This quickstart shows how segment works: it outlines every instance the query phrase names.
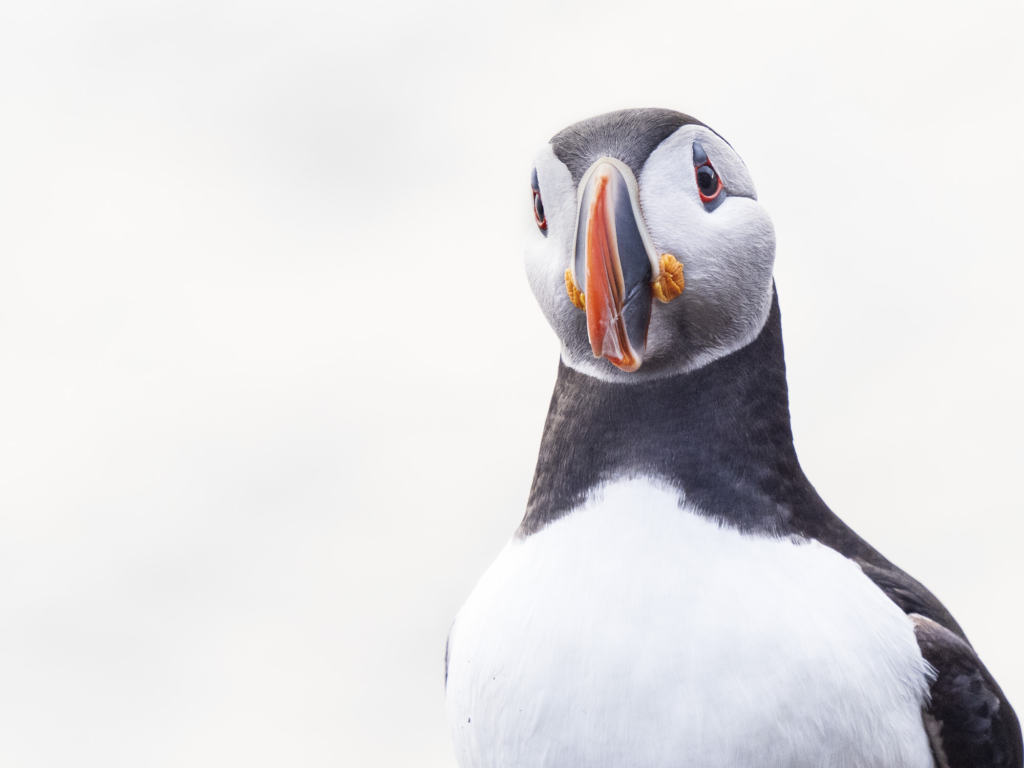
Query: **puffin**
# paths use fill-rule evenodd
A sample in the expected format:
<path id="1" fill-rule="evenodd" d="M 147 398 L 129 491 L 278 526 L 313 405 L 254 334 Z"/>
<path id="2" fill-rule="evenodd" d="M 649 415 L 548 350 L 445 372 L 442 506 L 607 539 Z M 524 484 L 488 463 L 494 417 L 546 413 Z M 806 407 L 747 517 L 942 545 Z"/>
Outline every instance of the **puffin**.
<path id="1" fill-rule="evenodd" d="M 543 430 L 536 470 L 522 522 L 456 615 L 445 651 L 446 709 L 460 768 L 1022 768 L 1021 729 L 1011 705 L 951 614 L 931 592 L 868 544 L 830 510 L 801 469 L 793 444 L 778 299 L 773 278 L 776 240 L 770 216 L 758 201 L 751 174 L 732 146 L 704 123 L 674 110 L 633 108 L 586 119 L 560 131 L 536 153 L 531 179 L 535 227 L 526 244 L 527 281 L 562 345 L 556 383 Z"/>

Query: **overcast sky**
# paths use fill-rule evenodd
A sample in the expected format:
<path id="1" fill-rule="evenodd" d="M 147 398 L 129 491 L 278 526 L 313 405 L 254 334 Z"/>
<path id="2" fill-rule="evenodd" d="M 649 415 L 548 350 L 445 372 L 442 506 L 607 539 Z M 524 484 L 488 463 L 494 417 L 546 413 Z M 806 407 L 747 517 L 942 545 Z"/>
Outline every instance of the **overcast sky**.
<path id="1" fill-rule="evenodd" d="M 888 557 L 929 586 L 954 613 L 1018 710 L 1024 708 L 1023 616 L 1024 464 L 1024 291 L 1021 3 L 936 3 L 539 3 L 173 2 L 5 3 L 0 9 L 0 723 L 0 763 L 22 766 L 455 766 L 443 707 L 443 649 L 451 618 L 522 517 L 559 352 L 522 272 L 521 243 L 532 222 L 529 176 L 533 152 L 564 125 L 614 108 L 660 105 L 693 114 L 726 137 L 746 161 L 778 232 L 777 271 L 797 447 L 807 473 L 834 510 Z"/>

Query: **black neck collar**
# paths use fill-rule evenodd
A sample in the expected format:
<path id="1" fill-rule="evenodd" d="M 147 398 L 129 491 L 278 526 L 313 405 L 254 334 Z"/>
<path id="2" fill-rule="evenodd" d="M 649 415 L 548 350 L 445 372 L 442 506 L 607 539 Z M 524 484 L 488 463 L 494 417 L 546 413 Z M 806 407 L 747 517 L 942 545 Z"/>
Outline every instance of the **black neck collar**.
<path id="1" fill-rule="evenodd" d="M 520 534 L 528 536 L 582 504 L 594 488 L 617 478 L 640 476 L 655 478 L 678 490 L 687 503 L 704 514 L 739 529 L 778 535 L 814 535 L 823 527 L 844 538 L 858 551 L 864 543 L 834 516 L 814 490 L 801 469 L 793 446 L 778 299 L 774 295 L 769 316 L 759 336 L 745 347 L 690 373 L 633 385 L 604 382 L 561 364 L 545 426 L 537 468 Z"/>

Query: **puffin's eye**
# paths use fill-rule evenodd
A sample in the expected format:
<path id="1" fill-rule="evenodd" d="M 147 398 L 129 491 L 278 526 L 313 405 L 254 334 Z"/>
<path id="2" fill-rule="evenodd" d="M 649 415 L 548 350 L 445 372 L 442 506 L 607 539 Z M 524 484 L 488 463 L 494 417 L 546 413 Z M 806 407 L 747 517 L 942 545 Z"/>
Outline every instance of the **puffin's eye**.
<path id="1" fill-rule="evenodd" d="M 718 177 L 713 168 L 709 165 L 704 165 L 696 170 L 696 178 L 699 189 L 703 197 L 710 198 L 714 196 L 718 190 L 719 181 Z"/>
<path id="2" fill-rule="evenodd" d="M 533 189 L 533 202 L 535 219 L 538 226 L 541 230 L 546 230 L 547 226 L 542 199 L 539 191 Z"/>
<path id="3" fill-rule="evenodd" d="M 693 142 L 693 157 L 695 169 L 696 182 L 701 200 L 706 205 L 717 200 L 721 194 L 723 186 L 720 178 L 714 169 L 703 148 L 699 142 Z"/>
<path id="4" fill-rule="evenodd" d="M 532 173 L 531 183 L 533 195 L 533 204 L 535 219 L 540 230 L 546 235 L 547 225 L 543 204 L 539 188 L 538 178 L 536 168 Z"/>

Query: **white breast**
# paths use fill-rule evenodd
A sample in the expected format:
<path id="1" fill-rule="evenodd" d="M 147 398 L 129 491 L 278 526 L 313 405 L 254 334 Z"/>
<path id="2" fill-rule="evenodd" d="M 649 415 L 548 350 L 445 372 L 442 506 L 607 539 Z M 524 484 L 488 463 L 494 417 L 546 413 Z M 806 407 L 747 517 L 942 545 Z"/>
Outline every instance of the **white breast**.
<path id="1" fill-rule="evenodd" d="M 511 541 L 481 580 L 456 619 L 451 636 L 446 700 L 461 768 L 662 768 L 826 767 L 932 768 L 932 760 L 921 718 L 929 670 L 918 649 L 910 620 L 850 561 L 823 545 L 740 534 L 680 507 L 677 494 L 642 479 L 611 485 L 581 508 L 526 539 Z"/>

